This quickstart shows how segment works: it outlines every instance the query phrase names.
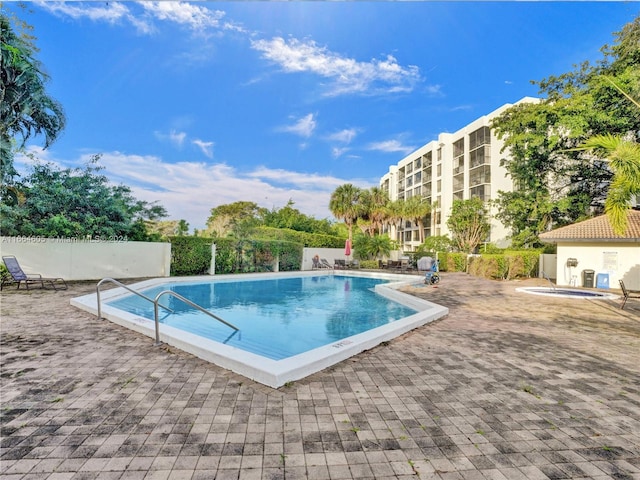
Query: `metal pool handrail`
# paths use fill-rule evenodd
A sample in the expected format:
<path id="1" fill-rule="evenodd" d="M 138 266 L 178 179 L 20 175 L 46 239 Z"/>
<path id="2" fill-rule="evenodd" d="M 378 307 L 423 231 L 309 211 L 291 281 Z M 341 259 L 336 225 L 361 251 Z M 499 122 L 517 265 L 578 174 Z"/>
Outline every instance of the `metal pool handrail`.
<path id="1" fill-rule="evenodd" d="M 114 279 L 106 277 L 100 280 L 96 286 L 97 304 L 97 312 L 98 318 L 102 319 L 101 310 L 101 305 L 100 288 L 101 284 L 106 282 L 110 282 L 115 284 L 140 297 L 145 299 L 152 303 L 155 303 L 154 300 L 129 287 Z M 175 313 L 170 308 L 160 305 L 161 306 L 170 312 Z"/>
<path id="2" fill-rule="evenodd" d="M 155 331 L 156 339 L 155 346 L 160 345 L 159 324 L 159 299 L 164 295 L 170 295 L 175 297 L 192 307 L 197 309 L 224 324 L 237 331 L 240 329 L 212 313 L 186 298 L 170 290 L 165 290 L 158 294 L 153 301 L 154 305 Z"/>

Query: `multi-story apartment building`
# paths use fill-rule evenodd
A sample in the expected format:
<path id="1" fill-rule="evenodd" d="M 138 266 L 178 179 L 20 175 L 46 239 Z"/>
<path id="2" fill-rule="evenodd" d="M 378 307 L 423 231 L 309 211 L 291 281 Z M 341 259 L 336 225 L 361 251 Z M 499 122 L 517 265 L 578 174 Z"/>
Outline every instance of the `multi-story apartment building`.
<path id="1" fill-rule="evenodd" d="M 501 159 L 508 155 L 508 152 L 501 152 L 504 143 L 497 138 L 490 128 L 490 122 L 514 104 L 506 104 L 487 115 L 481 117 L 454 133 L 440 133 L 438 139 L 430 142 L 405 157 L 396 165 L 391 166 L 388 173 L 381 178 L 380 185 L 388 193 L 391 200 L 407 199 L 415 195 L 421 195 L 428 202 L 436 205 L 424 225 L 424 237 L 450 234 L 446 222 L 454 200 L 478 197 L 486 201 L 497 198 L 499 191 L 511 191 L 513 187 L 511 179 L 506 175 L 506 169 L 500 165 Z M 413 251 L 420 243 L 419 226 L 406 220 L 402 225 L 391 226 L 389 233 L 392 239 L 396 240 L 404 251 Z M 508 245 L 509 231 L 493 216 L 496 212 L 495 207 L 490 207 L 491 221 L 491 231 L 487 241 L 502 246 Z M 530 97 L 526 97 L 515 103 L 536 102 L 540 100 Z"/>

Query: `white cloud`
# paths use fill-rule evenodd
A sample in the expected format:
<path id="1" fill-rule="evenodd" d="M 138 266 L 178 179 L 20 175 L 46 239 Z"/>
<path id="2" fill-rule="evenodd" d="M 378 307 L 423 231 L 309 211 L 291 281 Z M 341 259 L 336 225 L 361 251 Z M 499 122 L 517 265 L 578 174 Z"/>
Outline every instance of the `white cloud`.
<path id="1" fill-rule="evenodd" d="M 203 153 L 203 154 L 209 158 L 213 158 L 213 150 L 214 142 L 206 142 L 199 139 L 196 139 L 192 141 L 192 143 L 199 147 Z"/>
<path id="2" fill-rule="evenodd" d="M 348 144 L 356 137 L 357 133 L 356 129 L 351 128 L 349 129 L 344 129 L 338 132 L 332 134 L 327 138 L 331 141 L 334 141 L 343 143 Z"/>
<path id="3" fill-rule="evenodd" d="M 95 22 L 120 23 L 128 23 L 132 25 L 142 34 L 150 34 L 156 31 L 154 21 L 168 22 L 180 25 L 194 32 L 203 33 L 215 30 L 232 30 L 243 31 L 242 28 L 230 22 L 222 22 L 225 12 L 218 10 L 211 10 L 205 7 L 185 2 L 163 1 L 141 1 L 133 3 L 115 2 L 62 2 L 41 1 L 37 4 L 51 13 L 76 19 L 85 18 Z M 134 11 L 135 6 L 140 7 Z"/>
<path id="4" fill-rule="evenodd" d="M 370 144 L 367 148 L 369 150 L 374 150 L 392 153 L 398 152 L 406 154 L 410 153 L 415 150 L 415 146 L 408 146 L 403 144 L 397 140 L 386 140 L 388 141 L 375 142 Z"/>
<path id="5" fill-rule="evenodd" d="M 287 40 L 281 37 L 275 37 L 270 40 L 255 40 L 251 42 L 252 48 L 262 53 L 263 58 L 270 60 L 281 67 L 287 73 L 304 72 L 309 72 L 329 79 L 333 82 L 327 94 L 332 96 L 351 93 L 373 94 L 403 92 L 409 92 L 420 79 L 419 68 L 411 65 L 406 67 L 401 66 L 393 56 L 388 55 L 383 59 L 373 59 L 368 62 L 362 62 L 336 54 L 310 40 L 301 41 L 294 38 Z"/>
<path id="6" fill-rule="evenodd" d="M 206 28 L 216 28 L 220 27 L 220 21 L 225 16 L 225 12 L 218 10 L 213 11 L 204 7 L 198 6 L 185 2 L 159 1 L 141 1 L 137 3 L 142 6 L 144 10 L 156 19 L 184 25 L 194 30 L 202 30 Z"/>
<path id="7" fill-rule="evenodd" d="M 331 152 L 331 153 L 334 158 L 338 158 L 340 157 L 350 149 L 346 147 L 339 148 L 341 147 L 332 147 Z"/>
<path id="8" fill-rule="evenodd" d="M 357 178 L 343 179 L 328 175 L 303 173 L 258 166 L 250 171 L 241 171 L 225 164 L 208 164 L 203 162 L 185 161 L 170 164 L 155 156 L 127 154 L 115 151 L 102 154 L 99 164 L 105 167 L 103 172 L 112 182 L 129 186 L 135 198 L 149 202 L 156 201 L 167 209 L 170 219 L 185 219 L 192 228 L 204 228 L 211 209 L 217 206 L 238 201 L 252 201 L 265 208 L 282 208 L 291 199 L 295 202 L 295 206 L 302 212 L 320 219 L 332 217 L 328 207 L 331 194 L 337 186 L 348 183 L 368 188 L 372 185 L 372 181 Z M 30 150 L 43 161 L 51 162 L 63 168 L 75 168 L 83 165 L 92 157 L 88 153 L 72 160 L 55 158 L 51 150 L 44 150 L 33 146 Z M 16 167 L 23 172 L 28 170 L 28 165 L 33 162 L 21 154 L 15 160 Z"/>
<path id="9" fill-rule="evenodd" d="M 167 134 L 157 131 L 153 133 L 159 140 L 164 141 L 168 141 L 177 147 L 182 147 L 183 143 L 187 136 L 186 132 L 179 132 L 172 130 Z"/>
<path id="10" fill-rule="evenodd" d="M 288 132 L 305 138 L 309 138 L 311 136 L 317 125 L 317 123 L 312 113 L 311 113 L 297 120 L 294 124 L 287 126 L 280 127 L 280 131 Z"/>

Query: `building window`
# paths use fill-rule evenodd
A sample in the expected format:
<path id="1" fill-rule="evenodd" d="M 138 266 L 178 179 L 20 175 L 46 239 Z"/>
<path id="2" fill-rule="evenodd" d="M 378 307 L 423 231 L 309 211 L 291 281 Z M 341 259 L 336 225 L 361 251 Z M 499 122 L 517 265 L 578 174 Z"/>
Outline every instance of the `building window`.
<path id="1" fill-rule="evenodd" d="M 471 198 L 475 197 L 479 198 L 484 201 L 490 200 L 490 185 L 480 185 L 470 189 L 469 193 Z"/>
<path id="2" fill-rule="evenodd" d="M 424 162 L 423 160 L 423 165 L 424 167 L 428 167 L 431 166 L 432 162 L 432 152 L 428 152 L 423 156 Z"/>
<path id="3" fill-rule="evenodd" d="M 478 148 L 470 151 L 470 168 L 473 168 L 482 165 L 486 164 L 490 164 L 490 146 L 482 146 Z"/>
<path id="4" fill-rule="evenodd" d="M 464 140 L 463 138 L 453 143 L 453 157 L 455 158 L 464 155 Z"/>
<path id="5" fill-rule="evenodd" d="M 482 184 L 487 184 L 491 183 L 491 167 L 488 165 L 484 165 L 470 170 L 469 175 L 469 186 L 472 187 Z"/>
<path id="6" fill-rule="evenodd" d="M 439 164 L 437 166 L 437 172 L 436 176 L 439 177 L 443 176 L 442 175 L 442 166 L 443 165 Z"/>
<path id="7" fill-rule="evenodd" d="M 459 175 L 454 176 L 453 181 L 453 191 L 455 192 L 464 189 L 464 175 L 461 174 Z"/>
<path id="8" fill-rule="evenodd" d="M 491 132 L 490 128 L 485 126 L 473 132 L 469 136 L 469 149 L 472 150 L 480 146 L 485 145 L 490 145 L 491 141 Z"/>

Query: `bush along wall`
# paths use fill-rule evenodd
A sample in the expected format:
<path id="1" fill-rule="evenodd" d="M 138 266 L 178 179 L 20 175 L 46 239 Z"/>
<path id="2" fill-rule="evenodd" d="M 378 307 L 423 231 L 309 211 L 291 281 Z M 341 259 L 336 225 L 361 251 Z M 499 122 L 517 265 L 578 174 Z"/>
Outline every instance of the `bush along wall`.
<path id="1" fill-rule="evenodd" d="M 472 257 L 469 266 L 469 273 L 476 276 L 493 279 L 509 279 L 535 276 L 537 272 L 539 255 L 539 251 L 507 251 L 503 254 L 484 254 L 478 257 Z"/>
<path id="2" fill-rule="evenodd" d="M 215 274 L 266 272 L 274 270 L 274 262 L 278 259 L 278 271 L 293 271 L 300 270 L 302 261 L 303 248 L 301 244 L 291 242 L 272 240 L 260 240 L 256 239 L 244 240 L 196 237 L 171 237 L 172 252 L 171 275 L 177 276 L 200 275 L 209 273 L 211 266 L 211 246 L 216 243 Z"/>
<path id="3" fill-rule="evenodd" d="M 447 272 L 465 272 L 467 268 L 467 253 L 449 252 L 438 252 L 439 265 L 440 271 Z"/>
<path id="4" fill-rule="evenodd" d="M 169 240 L 171 244 L 171 276 L 177 276 L 202 275 L 208 273 L 211 265 L 211 246 L 215 240 L 211 238 L 185 236 L 181 237 L 170 237 Z"/>

